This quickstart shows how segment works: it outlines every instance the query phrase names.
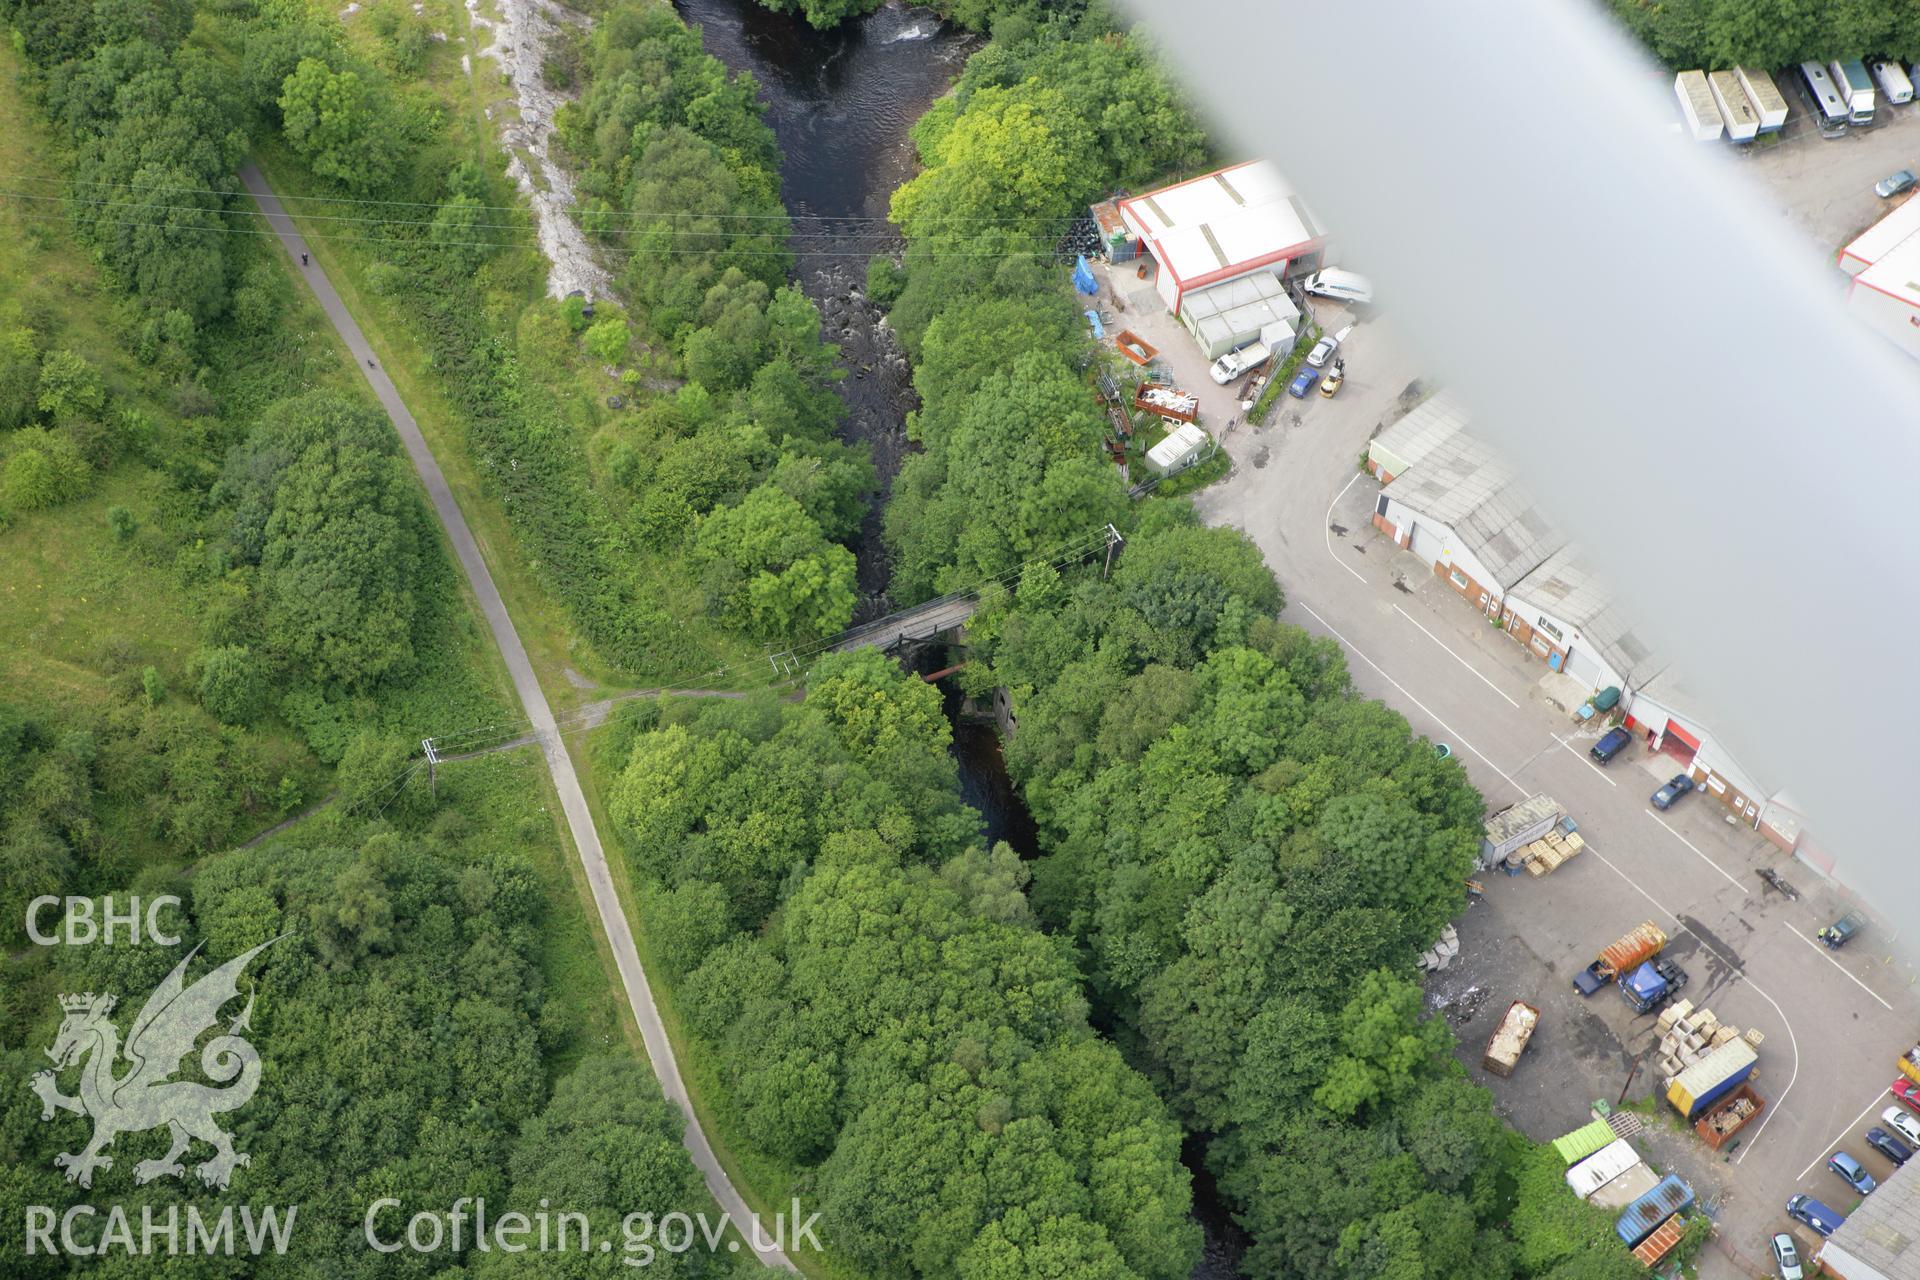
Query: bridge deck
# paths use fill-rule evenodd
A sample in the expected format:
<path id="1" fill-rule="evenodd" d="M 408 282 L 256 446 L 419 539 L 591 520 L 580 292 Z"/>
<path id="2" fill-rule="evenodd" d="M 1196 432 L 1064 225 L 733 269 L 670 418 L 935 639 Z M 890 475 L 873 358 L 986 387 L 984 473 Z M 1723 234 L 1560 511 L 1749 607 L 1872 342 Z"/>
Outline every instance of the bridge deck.
<path id="1" fill-rule="evenodd" d="M 925 640 L 964 625 L 978 608 L 978 601 L 972 594 L 939 598 L 850 630 L 834 644 L 835 651 L 847 651 L 870 645 L 886 650 L 908 641 Z"/>

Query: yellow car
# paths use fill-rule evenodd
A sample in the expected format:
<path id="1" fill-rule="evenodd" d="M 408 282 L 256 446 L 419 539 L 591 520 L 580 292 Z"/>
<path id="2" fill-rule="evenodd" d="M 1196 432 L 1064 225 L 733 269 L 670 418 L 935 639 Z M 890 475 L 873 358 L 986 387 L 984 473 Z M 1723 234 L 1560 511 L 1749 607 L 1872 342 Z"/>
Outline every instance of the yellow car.
<path id="1" fill-rule="evenodd" d="M 1344 378 L 1344 367 L 1336 364 L 1327 374 L 1321 383 L 1320 396 L 1329 398 L 1333 396 L 1343 384 Z"/>

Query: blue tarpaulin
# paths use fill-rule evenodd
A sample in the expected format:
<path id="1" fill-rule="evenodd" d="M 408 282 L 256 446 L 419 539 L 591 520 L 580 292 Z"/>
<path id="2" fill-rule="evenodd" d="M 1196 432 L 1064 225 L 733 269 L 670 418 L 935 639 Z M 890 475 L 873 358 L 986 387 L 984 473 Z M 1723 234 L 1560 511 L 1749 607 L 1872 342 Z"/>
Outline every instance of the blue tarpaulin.
<path id="1" fill-rule="evenodd" d="M 1073 275 L 1073 283 L 1081 293 L 1092 296 L 1098 293 L 1098 285 L 1091 271 L 1088 261 L 1084 255 L 1079 255 Z"/>
<path id="2" fill-rule="evenodd" d="M 1105 336 L 1104 330 L 1096 311 L 1090 309 L 1084 312 L 1089 321 L 1095 340 L 1104 340 Z"/>

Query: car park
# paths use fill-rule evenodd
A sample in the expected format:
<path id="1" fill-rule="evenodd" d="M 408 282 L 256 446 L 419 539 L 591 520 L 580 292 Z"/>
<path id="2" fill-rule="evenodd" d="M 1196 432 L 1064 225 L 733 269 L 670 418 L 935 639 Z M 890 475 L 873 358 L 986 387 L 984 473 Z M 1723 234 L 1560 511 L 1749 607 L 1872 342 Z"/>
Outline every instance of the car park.
<path id="1" fill-rule="evenodd" d="M 1871 1194 L 1877 1187 L 1877 1182 L 1852 1155 L 1844 1151 L 1837 1151 L 1830 1156 L 1827 1162 L 1827 1169 L 1840 1177 L 1855 1191 L 1862 1195 Z"/>
<path id="2" fill-rule="evenodd" d="M 1845 1216 L 1826 1204 L 1808 1195 L 1798 1194 L 1787 1199 L 1785 1207 L 1787 1215 L 1806 1225 L 1823 1237 L 1831 1235 L 1845 1220 Z"/>
<path id="3" fill-rule="evenodd" d="M 1687 774 L 1679 774 L 1670 779 L 1666 784 L 1652 795 L 1651 802 L 1655 808 L 1665 811 L 1669 809 L 1677 800 L 1695 789 L 1695 782 Z"/>
<path id="4" fill-rule="evenodd" d="M 1903 193 L 1911 189 L 1920 181 L 1912 171 L 1903 169 L 1892 174 L 1875 184 L 1874 190 L 1876 195 L 1884 199 Z"/>
<path id="5" fill-rule="evenodd" d="M 1909 1144 L 1920 1145 L 1920 1119 L 1910 1112 L 1897 1107 L 1889 1107 L 1883 1111 L 1881 1117 L 1883 1124 Z"/>
<path id="6" fill-rule="evenodd" d="M 1630 743 L 1632 736 L 1625 728 L 1616 727 L 1604 734 L 1589 750 L 1590 757 L 1600 764 L 1606 765 Z"/>
<path id="7" fill-rule="evenodd" d="M 1793 1237 L 1786 1233 L 1777 1233 L 1771 1237 L 1771 1251 L 1779 1280 L 1803 1280 L 1804 1273 Z"/>
<path id="8" fill-rule="evenodd" d="M 1912 1157 L 1913 1151 L 1906 1143 L 1883 1128 L 1876 1126 L 1868 1129 L 1863 1137 L 1866 1143 L 1897 1166 L 1902 1166 Z"/>
<path id="9" fill-rule="evenodd" d="M 1326 375 L 1321 384 L 1320 393 L 1322 397 L 1331 398 L 1344 383 L 1344 365 L 1337 362 Z"/>
<path id="10" fill-rule="evenodd" d="M 1288 388 L 1289 394 L 1296 398 L 1304 398 L 1320 374 L 1320 370 L 1315 367 L 1302 366 Z"/>

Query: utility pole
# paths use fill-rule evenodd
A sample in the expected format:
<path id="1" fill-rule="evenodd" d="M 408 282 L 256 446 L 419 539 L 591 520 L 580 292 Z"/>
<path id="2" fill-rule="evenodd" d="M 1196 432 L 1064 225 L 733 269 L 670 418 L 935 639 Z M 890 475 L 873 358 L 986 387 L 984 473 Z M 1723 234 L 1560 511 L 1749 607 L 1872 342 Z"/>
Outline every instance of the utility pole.
<path id="1" fill-rule="evenodd" d="M 1115 553 L 1120 546 L 1124 544 L 1124 538 L 1112 523 L 1108 523 L 1106 527 L 1106 545 L 1102 576 L 1104 581 L 1109 577 Z"/>
<path id="2" fill-rule="evenodd" d="M 437 804 L 437 766 L 439 762 L 433 738 L 423 739 L 422 744 L 429 770 L 430 788 L 430 793 L 433 799 Z"/>

